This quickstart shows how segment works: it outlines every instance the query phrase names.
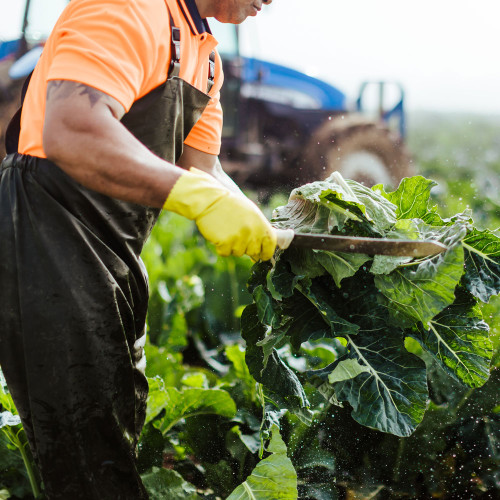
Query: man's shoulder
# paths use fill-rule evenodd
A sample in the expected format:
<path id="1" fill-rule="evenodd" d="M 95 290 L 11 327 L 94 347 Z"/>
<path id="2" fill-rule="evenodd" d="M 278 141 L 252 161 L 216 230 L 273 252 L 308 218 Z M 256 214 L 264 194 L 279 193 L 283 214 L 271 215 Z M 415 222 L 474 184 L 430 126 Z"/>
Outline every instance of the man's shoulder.
<path id="1" fill-rule="evenodd" d="M 154 12 L 163 11 L 167 10 L 167 4 L 168 4 L 167 0 L 120 0 L 127 4 L 135 6 L 139 10 L 146 10 Z"/>
<path id="2" fill-rule="evenodd" d="M 64 30 L 69 27 L 85 30 L 104 28 L 108 22 L 111 29 L 120 29 L 134 39 L 140 38 L 148 41 L 147 43 L 158 43 L 169 25 L 169 18 L 167 4 L 167 0 L 72 0 L 63 15 L 56 27 Z"/>
<path id="3" fill-rule="evenodd" d="M 145 19 L 152 21 L 161 21 L 165 22 L 165 14 L 168 21 L 168 14 L 167 0 L 72 0 L 66 9 L 66 17 L 70 19 L 77 15 L 79 16 L 84 15 L 101 14 L 106 11 L 107 18 L 110 22 L 134 14 L 138 16 L 138 20 Z"/>

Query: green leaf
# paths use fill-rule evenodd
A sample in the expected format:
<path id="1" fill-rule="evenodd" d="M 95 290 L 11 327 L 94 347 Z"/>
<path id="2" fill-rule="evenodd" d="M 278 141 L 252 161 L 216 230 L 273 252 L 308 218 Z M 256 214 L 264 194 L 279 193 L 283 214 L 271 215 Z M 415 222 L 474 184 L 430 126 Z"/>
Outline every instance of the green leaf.
<path id="1" fill-rule="evenodd" d="M 184 480 L 180 474 L 173 470 L 162 468 L 158 468 L 154 467 L 151 471 L 141 476 L 144 485 L 149 495 L 150 500 L 199 500 L 199 496 L 196 492 L 196 488 L 191 484 Z"/>
<path id="2" fill-rule="evenodd" d="M 260 431 L 261 441 L 271 438 L 272 430 L 275 426 L 279 429 L 281 428 L 281 420 L 285 413 L 286 415 L 286 409 L 281 409 L 276 406 L 270 402 L 265 402 L 263 396 L 263 401 L 264 413 L 262 421 L 260 427 Z M 263 441 L 262 443 L 262 452 L 263 450 Z M 259 455 L 262 456 L 262 453 Z"/>
<path id="3" fill-rule="evenodd" d="M 276 500 L 280 499 L 293 500 L 298 498 L 297 485 L 297 476 L 291 461 L 286 454 L 286 446 L 281 438 L 277 425 L 272 430 L 272 436 L 268 451 L 273 454 L 259 462 L 250 476 L 230 494 L 227 500 Z"/>
<path id="4" fill-rule="evenodd" d="M 394 329 L 389 329 L 361 331 L 356 337 L 349 338 L 349 355 L 331 366 L 323 369 L 307 372 L 307 376 L 323 397 L 332 403 L 341 406 L 342 401 L 348 401 L 353 408 L 352 417 L 362 425 L 398 436 L 410 436 L 422 420 L 426 409 L 428 395 L 425 363 L 405 350 L 401 331 Z M 333 383 L 328 382 L 328 377 L 341 361 L 354 360 L 363 370 L 358 369 L 352 373 L 353 377 Z"/>
<path id="5" fill-rule="evenodd" d="M 284 298 L 290 297 L 293 293 L 295 286 L 303 276 L 292 273 L 290 264 L 284 257 L 280 258 L 285 254 L 281 253 L 280 257 L 277 258 L 274 266 L 270 272 L 270 277 L 272 285 L 277 294 L 279 294 L 281 299 Z"/>
<path id="6" fill-rule="evenodd" d="M 385 306 L 378 303 L 378 292 L 370 283 L 368 277 L 359 276 L 348 279 L 344 288 L 349 298 L 342 306 L 347 310 L 352 310 L 350 320 L 361 327 L 356 336 L 347 336 L 347 354 L 330 366 L 320 370 L 309 371 L 306 374 L 322 395 L 331 403 L 341 405 L 342 401 L 348 401 L 353 408 L 352 417 L 363 425 L 400 436 L 407 436 L 411 434 L 422 419 L 426 408 L 427 396 L 426 364 L 415 356 L 407 352 L 404 346 L 403 330 L 390 325 L 388 321 L 389 312 Z M 345 379 L 333 383 L 327 382 L 332 370 L 335 374 L 333 378 Z M 348 378 L 349 372 L 344 367 L 352 368 L 352 377 Z M 342 367 L 335 373 L 337 366 Z"/>
<path id="7" fill-rule="evenodd" d="M 488 302 L 492 296 L 500 293 L 500 238 L 492 232 L 487 230 L 483 231 L 473 230 L 463 241 L 465 252 L 465 263 L 466 271 L 464 277 L 465 286 L 470 293 L 484 302 Z"/>
<path id="8" fill-rule="evenodd" d="M 295 276 L 301 278 L 306 277 L 310 279 L 326 274 L 326 270 L 317 259 L 314 252 L 307 249 L 297 248 L 292 247 L 286 250 L 283 254 L 280 260 L 285 260 L 289 262 L 291 270 Z M 290 294 L 282 294 L 285 297 Z"/>
<path id="9" fill-rule="evenodd" d="M 278 426 L 274 426 L 271 430 L 271 434 L 272 436 L 270 441 L 267 447 L 267 451 L 271 453 L 287 455 L 287 448 L 280 434 Z"/>
<path id="10" fill-rule="evenodd" d="M 262 347 L 263 358 L 262 365 L 262 369 L 266 369 L 269 358 L 273 353 L 275 349 L 281 341 L 286 332 L 280 329 L 282 321 L 278 310 L 279 308 L 278 303 L 274 301 L 270 293 L 261 285 L 254 288 L 253 296 L 257 309 L 258 316 L 260 323 L 269 327 L 266 332 L 266 336 L 256 343 L 257 346 Z M 278 328 L 273 332 L 272 327 Z"/>
<path id="11" fill-rule="evenodd" d="M 270 356 L 272 355 L 275 350 L 281 347 L 285 340 L 286 330 L 278 330 L 276 331 L 270 330 L 268 334 L 260 341 L 256 345 L 262 348 L 263 354 L 264 355 L 263 362 L 263 366 L 266 367 Z"/>
<path id="12" fill-rule="evenodd" d="M 229 371 L 221 380 L 225 384 L 222 388 L 228 391 L 234 400 L 239 411 L 243 411 L 242 407 L 246 407 L 258 401 L 257 398 L 256 387 L 257 383 L 249 371 L 245 361 L 245 351 L 243 347 L 238 344 L 226 346 L 225 351 L 226 357 L 230 360 L 231 364 Z"/>
<path id="13" fill-rule="evenodd" d="M 332 336 L 332 331 L 331 326 L 326 322 L 314 304 L 302 293 L 296 291 L 293 296 L 282 303 L 282 314 L 289 319 L 288 323 L 283 327 L 286 328 L 286 334 L 290 342 L 295 349 L 299 349 L 304 342 Z"/>
<path id="14" fill-rule="evenodd" d="M 342 279 L 352 276 L 358 271 L 360 267 L 370 259 L 369 255 L 339 252 L 321 251 L 315 251 L 314 255 L 316 259 L 334 279 L 336 285 L 340 288 Z"/>
<path id="15" fill-rule="evenodd" d="M 5 487 L 8 491 L 10 495 L 5 498 L 32 498 L 33 489 L 31 485 L 25 463 L 21 454 L 19 446 L 27 446 L 27 441 L 20 424 L 11 427 L 7 421 L 16 422 L 8 415 L 5 422 L 6 424 L 0 431 L 0 490 Z M 13 445 L 12 438 L 16 440 L 15 436 L 18 436 L 18 442 Z"/>
<path id="16" fill-rule="evenodd" d="M 228 433 L 226 437 L 226 445 L 233 457 L 245 460 L 244 457 L 246 450 L 253 454 L 259 451 L 261 443 L 259 431 L 255 432 L 252 434 L 243 434 L 239 426 L 234 426 Z M 247 449 L 242 451 L 242 447 L 243 446 Z"/>
<path id="17" fill-rule="evenodd" d="M 193 372 L 195 373 L 187 373 L 183 376 L 181 380 L 181 384 L 186 387 L 195 388 L 202 388 L 206 389 L 209 387 L 207 378 L 204 373 L 199 373 Z"/>
<path id="18" fill-rule="evenodd" d="M 324 367 L 334 362 L 339 356 L 339 349 L 343 351 L 343 346 L 339 343 L 338 339 L 331 339 L 331 344 L 324 341 L 313 342 L 302 345 L 302 351 L 308 358 L 308 364 L 312 367 L 316 369 L 320 367 Z"/>
<path id="19" fill-rule="evenodd" d="M 463 292 L 452 305 L 448 307 L 429 322 L 429 328 L 424 330 L 421 324 L 411 332 L 412 337 L 418 341 L 425 350 L 435 358 L 453 378 L 471 387 L 481 387 L 489 377 L 489 366 L 493 353 L 493 348 L 488 336 L 489 326 L 483 321 L 480 311 L 473 301 Z"/>
<path id="20" fill-rule="evenodd" d="M 325 323 L 329 324 L 328 318 L 332 318 L 337 325 L 333 330 L 349 340 L 348 348 L 352 359 L 347 366 L 356 367 L 350 379 L 344 382 L 337 381 L 328 388 L 323 383 L 321 391 L 332 402 L 347 400 L 357 409 L 353 413 L 354 418 L 364 424 L 400 435 L 409 435 L 421 419 L 425 410 L 427 391 L 426 387 L 425 364 L 417 358 L 407 353 L 404 347 L 402 331 L 389 326 L 388 319 L 389 315 L 387 307 L 379 303 L 377 291 L 370 280 L 359 277 L 352 277 L 345 283 L 341 297 L 332 296 L 330 290 L 321 284 L 319 280 L 313 280 L 308 288 L 299 286 L 307 300 L 313 304 Z M 360 407 L 356 408 L 358 398 L 371 406 L 371 412 L 366 412 Z M 337 305 L 337 311 L 349 312 L 349 321 L 343 320 L 332 307 L 333 303 Z M 273 388 L 274 379 L 270 378 L 262 382 L 268 387 Z M 358 380 L 363 389 L 362 394 L 358 394 Z M 304 333 L 309 332 L 306 319 L 304 323 Z M 345 379 L 347 371 L 345 369 L 339 379 Z M 325 377 L 333 370 L 322 370 Z M 291 309 L 298 310 L 296 303 L 292 302 Z M 371 414 L 371 420 L 366 418 L 366 413 Z M 392 335 L 392 345 L 387 339 Z M 340 375 L 341 366 L 335 375 Z M 309 323 L 313 315 L 308 314 Z M 351 384 L 350 390 L 347 384 Z"/>
<path id="21" fill-rule="evenodd" d="M 314 182 L 296 189 L 292 193 L 290 199 L 303 199 L 329 208 L 331 212 L 330 217 L 335 213 L 339 220 L 335 225 L 341 230 L 347 219 L 359 220 L 360 216 L 364 217 L 374 224 L 377 229 L 381 234 L 395 222 L 395 207 L 376 192 L 354 181 L 346 180 L 338 172 L 331 175 L 327 180 Z"/>
<path id="22" fill-rule="evenodd" d="M 226 391 L 218 389 L 203 389 L 195 388 L 185 389 L 181 391 L 173 387 L 164 387 L 162 381 L 157 378 L 153 379 L 149 379 L 150 389 L 146 418 L 146 423 L 160 415 L 160 418 L 154 422 L 155 427 L 165 434 L 182 419 L 200 415 L 215 414 L 231 418 L 235 415 L 236 411 L 235 403 Z"/>
<path id="23" fill-rule="evenodd" d="M 246 355 L 245 359 L 250 372 L 255 380 L 263 384 L 286 401 L 286 408 L 292 409 L 307 408 L 309 404 L 302 385 L 294 373 L 280 358 L 274 348 L 265 365 L 264 361 L 265 357 L 263 348 L 257 345 L 259 341 L 264 339 L 267 331 L 266 327 L 259 323 L 258 318 L 257 308 L 255 304 L 251 304 L 244 309 L 241 320 L 242 336 L 246 342 Z"/>
<path id="24" fill-rule="evenodd" d="M 364 372 L 369 372 L 369 368 L 360 364 L 357 359 L 345 359 L 336 364 L 335 368 L 328 376 L 328 381 L 332 384 L 336 382 L 340 382 L 354 378 L 360 374 Z"/>
<path id="25" fill-rule="evenodd" d="M 257 262 L 252 268 L 251 271 L 250 276 L 247 283 L 248 291 L 253 294 L 254 290 L 260 285 L 266 285 L 267 280 L 267 276 L 269 272 L 272 268 L 272 264 L 268 261 Z"/>
<path id="26" fill-rule="evenodd" d="M 180 420 L 199 415 L 204 415 L 215 414 L 230 418 L 236 414 L 236 405 L 230 396 L 226 391 L 218 389 L 200 389 L 194 388 L 181 391 L 171 387 L 166 389 L 167 397 L 165 403 L 166 414 L 160 421 L 158 427 L 164 434 Z"/>
<path id="27" fill-rule="evenodd" d="M 332 384 L 339 401 L 348 401 L 353 408 L 352 416 L 360 424 L 399 436 L 409 436 L 422 420 L 426 409 L 428 395 L 425 364 L 419 358 L 406 352 L 401 333 L 395 330 L 385 329 L 381 331 L 363 331 L 357 336 L 348 339 L 349 356 L 366 369 L 352 378 Z"/>
<path id="28" fill-rule="evenodd" d="M 388 202 L 385 198 L 369 188 L 353 180 L 347 179 L 346 181 L 358 200 L 364 205 L 366 211 L 365 214 L 368 219 L 372 221 L 375 229 L 379 234 L 383 235 L 389 230 L 390 230 L 396 221 L 396 208 L 392 202 Z"/>
<path id="29" fill-rule="evenodd" d="M 399 256 L 375 255 L 373 259 L 373 263 L 370 269 L 370 272 L 375 275 L 380 274 L 389 274 L 399 267 L 412 261 L 414 257 Z M 389 239 L 418 240 L 423 238 L 419 229 L 420 221 L 416 220 L 402 219 L 404 220 L 398 220 L 390 232 L 385 237 Z"/>
<path id="30" fill-rule="evenodd" d="M 396 206 L 396 215 L 397 219 L 409 219 L 418 218 L 423 219 L 430 213 L 435 213 L 435 208 L 429 209 L 429 201 L 431 190 L 438 183 L 420 176 L 416 176 L 408 178 L 404 178 L 395 192 L 385 193 L 383 186 L 380 184 L 372 187 L 372 190 L 384 197 Z"/>
<path id="31" fill-rule="evenodd" d="M 337 313 L 331 302 L 331 295 L 328 289 L 317 281 L 314 281 L 307 290 L 303 285 L 299 287 L 300 292 L 313 304 L 327 325 L 329 325 L 331 332 L 330 336 L 334 337 L 350 335 L 355 335 L 360 327 L 344 319 Z"/>
<path id="32" fill-rule="evenodd" d="M 301 233 L 329 233 L 335 230 L 342 231 L 349 221 L 363 222 L 367 222 L 361 211 L 357 205 L 343 202 L 337 198 L 336 203 L 328 202 L 321 204 L 319 200 L 310 201 L 307 199 L 291 198 L 286 207 L 278 207 L 274 212 L 272 221 L 273 225 L 279 228 L 288 228 Z"/>
<path id="33" fill-rule="evenodd" d="M 411 325 L 420 321 L 425 325 L 436 315 L 455 300 L 454 290 L 462 278 L 464 262 L 464 253 L 461 241 L 468 229 L 463 223 L 457 223 L 449 227 L 433 228 L 425 227 L 426 230 L 430 231 L 441 239 L 448 248 L 445 252 L 433 257 L 418 261 L 406 267 L 402 266 L 388 275 L 376 275 L 375 284 L 389 301 L 388 305 L 391 309 L 392 317 L 396 324 L 403 326 Z"/>
<path id="34" fill-rule="evenodd" d="M 273 301 L 272 297 L 265 289 L 261 284 L 254 290 L 253 295 L 254 301 L 257 305 L 258 317 L 260 322 L 266 325 L 272 325 L 273 321 L 275 317 L 275 312 L 273 306 Z"/>
<path id="35" fill-rule="evenodd" d="M 164 381 L 166 386 L 177 386 L 185 372 L 185 370 L 182 364 L 182 354 L 180 353 L 173 352 L 163 347 L 158 347 L 148 343 L 145 346 L 145 350 L 147 362 L 146 369 L 146 375 L 151 378 L 159 376 Z"/>
<path id="36" fill-rule="evenodd" d="M 251 375 L 245 361 L 245 350 L 241 345 L 237 344 L 225 346 L 225 353 L 227 358 L 231 361 L 232 365 L 233 374 L 233 378 L 243 381 L 250 387 L 255 385 L 255 380 Z"/>
<path id="37" fill-rule="evenodd" d="M 149 392 L 148 394 L 146 416 L 145 423 L 146 424 L 151 421 L 160 414 L 164 407 L 164 400 L 166 391 L 164 382 L 158 375 L 153 378 L 148 378 Z"/>
<path id="38" fill-rule="evenodd" d="M 379 194 L 354 181 L 346 180 L 337 172 L 324 181 L 319 181 L 304 185 L 292 191 L 288 204 L 275 210 L 272 221 L 279 228 L 291 228 L 298 232 L 304 232 L 329 233 L 336 229 L 340 231 L 350 222 L 362 223 L 365 229 L 382 235 L 396 222 L 395 206 Z"/>
<path id="39" fill-rule="evenodd" d="M 5 410 L 10 412 L 15 415 L 17 415 L 17 411 L 13 402 L 12 397 L 9 392 L 7 386 L 6 381 L 0 368 L 0 410 Z"/>

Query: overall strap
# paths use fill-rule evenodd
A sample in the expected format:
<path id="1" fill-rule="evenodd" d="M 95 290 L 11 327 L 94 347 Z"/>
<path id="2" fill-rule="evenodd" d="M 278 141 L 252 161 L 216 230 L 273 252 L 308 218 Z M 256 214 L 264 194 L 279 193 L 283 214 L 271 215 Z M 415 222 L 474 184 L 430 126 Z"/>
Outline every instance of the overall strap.
<path id="1" fill-rule="evenodd" d="M 207 88 L 207 94 L 209 93 L 213 86 L 215 81 L 215 51 L 212 51 L 209 56 L 209 70 Z"/>
<path id="2" fill-rule="evenodd" d="M 179 28 L 175 26 L 172 16 L 169 11 L 171 31 L 171 58 L 168 75 L 168 78 L 177 77 L 179 76 L 180 68 L 180 54 L 181 52 L 180 47 L 181 33 Z"/>
<path id="3" fill-rule="evenodd" d="M 19 146 L 20 125 L 22 109 L 28 86 L 32 76 L 33 72 L 31 72 L 26 79 L 22 87 L 20 107 L 10 121 L 6 130 L 5 139 L 5 146 L 7 154 L 17 153 Z"/>
<path id="4" fill-rule="evenodd" d="M 171 59 L 168 74 L 168 78 L 171 78 L 175 76 L 179 77 L 180 67 L 180 61 L 181 47 L 180 43 L 181 39 L 181 33 L 179 28 L 175 26 L 171 13 L 169 12 L 171 30 Z M 212 51 L 209 56 L 209 63 L 206 94 L 208 94 L 212 88 L 215 82 L 215 51 Z"/>

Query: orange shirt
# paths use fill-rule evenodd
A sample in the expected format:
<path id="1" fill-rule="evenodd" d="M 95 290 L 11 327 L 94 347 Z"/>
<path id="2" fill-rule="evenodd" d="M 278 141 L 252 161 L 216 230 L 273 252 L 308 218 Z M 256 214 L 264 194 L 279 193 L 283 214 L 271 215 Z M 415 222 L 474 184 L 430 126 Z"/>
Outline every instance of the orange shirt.
<path id="1" fill-rule="evenodd" d="M 206 93 L 209 70 L 209 55 L 218 43 L 210 33 L 199 33 L 184 0 L 72 0 L 59 18 L 45 46 L 28 88 L 22 112 L 19 153 L 45 158 L 42 145 L 42 136 L 47 82 L 51 80 L 68 80 L 80 82 L 97 89 L 115 98 L 128 111 L 134 102 L 164 82 L 170 65 L 171 37 L 169 10 L 176 26 L 181 29 L 181 55 L 180 78 Z M 184 143 L 203 152 L 219 155 L 222 126 L 222 112 L 219 100 L 223 77 L 220 57 L 216 52 L 215 83 L 209 94 L 212 98 L 207 108 L 186 139 Z"/>

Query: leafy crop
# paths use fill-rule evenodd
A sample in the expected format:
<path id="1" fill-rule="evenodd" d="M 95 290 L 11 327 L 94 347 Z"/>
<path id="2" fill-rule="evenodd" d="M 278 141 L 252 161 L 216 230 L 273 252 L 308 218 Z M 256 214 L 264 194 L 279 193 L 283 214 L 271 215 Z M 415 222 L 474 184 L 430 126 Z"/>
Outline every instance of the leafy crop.
<path id="1" fill-rule="evenodd" d="M 373 364 L 385 359 L 366 344 L 365 332 L 356 321 L 367 310 L 364 325 L 392 322 L 386 296 L 381 295 L 371 309 L 369 300 L 376 276 L 389 276 L 393 271 L 418 268 L 416 263 L 362 255 L 295 251 L 296 259 L 277 258 L 274 266 L 252 264 L 249 258 L 217 258 L 189 220 L 164 212 L 142 254 L 150 276 L 151 297 L 148 318 L 147 369 L 150 387 L 147 420 L 139 445 L 139 468 L 151 498 L 241 498 L 276 499 L 276 466 L 280 467 L 278 488 L 290 499 L 388 498 L 481 498 L 500 487 L 498 436 L 500 413 L 498 406 L 498 368 L 481 388 L 475 389 L 461 381 L 463 377 L 445 363 L 452 355 L 434 356 L 425 347 L 433 350 L 432 336 L 392 326 L 379 339 L 373 329 L 375 347 L 387 340 L 402 357 L 392 357 L 396 376 L 400 360 L 413 360 L 417 382 L 421 375 L 423 358 L 427 367 L 423 398 L 431 396 L 422 421 L 411 436 L 402 438 L 361 425 L 351 419 L 351 403 L 338 408 L 338 395 L 331 387 L 348 389 L 353 379 L 366 377 L 370 387 L 369 370 L 354 356 L 349 356 L 348 336 Z M 21 444 L 27 444 L 19 424 L 2 427 L 0 434 L 0 498 L 30 498 L 31 487 L 20 449 L 12 446 L 4 431 L 17 434 Z M 482 255 L 489 265 L 497 259 L 490 244 L 479 248 L 473 239 L 496 241 L 496 234 L 484 227 L 496 227 L 495 210 L 479 212 L 487 224 L 470 231 L 469 214 L 456 220 L 457 206 L 448 197 L 447 218 L 441 228 L 445 232 L 460 220 L 467 226 L 464 249 L 464 266 L 469 256 L 477 270 L 468 274 L 470 283 L 481 284 Z M 455 320 L 453 328 L 466 336 L 485 326 L 481 316 L 459 303 L 466 299 L 481 306 L 492 328 L 499 315 L 496 308 L 497 295 L 484 304 L 466 289 L 463 275 L 451 305 L 428 323 L 443 325 Z M 418 222 L 409 224 L 400 215 L 412 207 L 429 226 L 441 227 L 428 197 L 431 182 L 420 184 L 418 200 L 408 204 L 387 199 L 386 214 L 392 222 L 387 226 L 382 218 L 374 223 L 381 236 L 399 231 L 406 236 Z M 366 196 L 353 214 L 345 204 L 335 216 L 343 225 L 343 231 L 359 229 L 364 235 L 374 235 L 365 213 L 372 214 L 376 205 Z M 285 331 L 269 328 L 278 299 L 295 322 Z M 17 416 L 9 395 L 5 388 L 0 410 Z M 482 274 L 494 279 L 475 293 L 489 296 L 496 279 L 491 271 Z M 318 311 L 319 304 L 342 335 L 332 338 L 332 328 Z M 245 353 L 239 331 L 241 311 L 247 306 L 242 317 L 247 344 Z M 479 361 L 472 350 L 464 349 L 463 364 Z M 430 196 L 444 208 L 442 191 L 435 189 Z M 451 306 L 459 308 L 467 329 L 461 327 Z M 387 368 L 380 379 L 394 385 Z M 291 297 L 279 299 L 284 290 L 294 290 Z M 321 375 L 322 370 L 336 363 L 332 373 Z M 273 387 L 263 389 L 262 382 L 273 379 Z M 438 327 L 444 339 L 451 330 Z M 360 308 L 355 296 L 367 298 Z M 293 396 L 283 395 L 282 387 L 288 387 Z M 345 308 L 329 302 L 335 296 Z M 320 214 L 328 214 L 330 204 L 326 203 Z M 308 285 L 316 294 L 304 296 Z M 366 190 L 350 188 L 361 197 Z M 300 275 L 310 273 L 311 285 Z M 254 314 L 261 315 L 265 322 L 254 321 Z M 406 350 L 401 350 L 401 329 Z M 325 298 L 324 289 L 335 293 Z M 480 201 L 474 205 L 474 220 Z M 483 358 L 487 377 L 487 355 Z M 248 289 L 244 288 L 252 270 Z M 393 312 L 399 320 L 403 312 Z M 266 369 L 258 372 L 266 359 Z M 489 347 L 485 329 L 483 338 Z"/>
<path id="2" fill-rule="evenodd" d="M 0 370 L 0 499 L 9 498 L 12 493 L 20 498 L 32 491 L 34 498 L 39 498 L 41 493 L 39 481 L 32 457 L 29 448 L 27 439 L 18 414 L 5 382 L 2 372 Z"/>
<path id="3" fill-rule="evenodd" d="M 253 377 L 266 387 L 268 396 L 281 408 L 285 407 L 305 418 L 312 407 L 306 395 L 306 387 L 313 385 L 328 402 L 341 406 L 348 403 L 352 409 L 352 417 L 362 425 L 398 436 L 410 436 L 423 419 L 429 400 L 427 380 L 430 364 L 435 363 L 460 384 L 472 388 L 480 387 L 487 381 L 493 351 L 488 325 L 483 319 L 479 305 L 500 292 L 500 238 L 496 232 L 476 230 L 469 210 L 444 219 L 430 203 L 430 195 L 434 182 L 420 176 L 404 179 L 395 192 L 385 192 L 381 185 L 369 188 L 334 173 L 328 180 L 305 185 L 293 191 L 287 205 L 276 209 L 272 223 L 279 228 L 291 228 L 298 232 L 438 241 L 447 246 L 446 252 L 425 258 L 374 256 L 292 248 L 278 252 L 273 263 L 259 263 L 254 266 L 248 285 L 255 302 L 245 309 L 242 318 L 242 334 L 247 344 L 246 360 Z M 326 366 L 318 369 L 295 370 L 281 355 L 289 344 L 296 356 L 319 341 L 340 342 L 346 351 Z"/>
<path id="4" fill-rule="evenodd" d="M 272 429 L 272 436 L 267 450 L 272 454 L 259 462 L 251 475 L 231 493 L 227 500 L 254 500 L 258 498 L 264 500 L 292 499 L 297 497 L 297 478 L 296 473 L 291 461 L 287 456 L 287 448 L 279 433 L 278 426 L 274 425 Z"/>

